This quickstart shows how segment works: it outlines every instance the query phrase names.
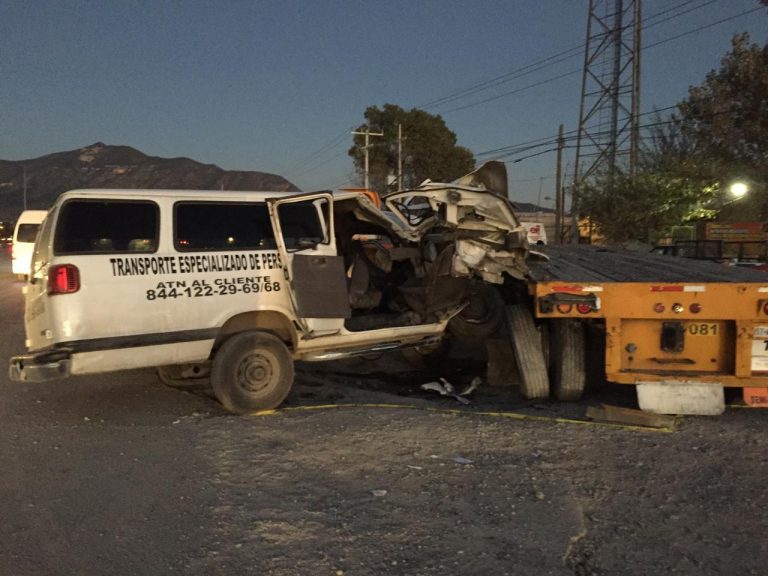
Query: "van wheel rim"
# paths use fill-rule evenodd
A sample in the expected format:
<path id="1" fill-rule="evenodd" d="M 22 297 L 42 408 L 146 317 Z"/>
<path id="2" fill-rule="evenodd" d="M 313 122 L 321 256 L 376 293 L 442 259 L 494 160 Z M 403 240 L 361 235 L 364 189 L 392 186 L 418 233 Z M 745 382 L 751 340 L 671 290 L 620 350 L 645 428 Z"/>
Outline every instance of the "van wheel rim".
<path id="1" fill-rule="evenodd" d="M 268 388 L 274 381 L 276 374 L 273 364 L 267 356 L 260 354 L 251 354 L 242 360 L 238 366 L 237 375 L 237 383 L 241 388 L 250 393 L 258 393 Z"/>

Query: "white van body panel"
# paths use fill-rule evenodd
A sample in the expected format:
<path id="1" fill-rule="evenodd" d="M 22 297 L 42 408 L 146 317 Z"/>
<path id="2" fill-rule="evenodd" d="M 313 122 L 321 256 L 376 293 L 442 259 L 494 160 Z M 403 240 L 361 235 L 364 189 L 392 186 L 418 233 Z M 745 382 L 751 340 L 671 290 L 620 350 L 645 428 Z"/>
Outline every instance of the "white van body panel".
<path id="1" fill-rule="evenodd" d="M 16 223 L 13 236 L 12 255 L 12 273 L 19 275 L 29 275 L 34 243 L 37 230 L 47 215 L 47 211 L 43 210 L 24 210 Z"/>
<path id="2" fill-rule="evenodd" d="M 70 371 L 73 375 L 149 367 L 172 364 L 180 364 L 200 362 L 208 358 L 214 343 L 214 339 L 191 342 L 106 350 L 73 354 Z"/>

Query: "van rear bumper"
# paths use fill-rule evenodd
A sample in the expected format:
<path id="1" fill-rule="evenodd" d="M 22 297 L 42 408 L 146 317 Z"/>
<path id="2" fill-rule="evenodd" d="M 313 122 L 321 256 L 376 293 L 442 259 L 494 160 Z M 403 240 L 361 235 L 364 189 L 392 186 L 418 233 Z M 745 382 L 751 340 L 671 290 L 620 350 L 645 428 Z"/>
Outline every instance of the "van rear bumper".
<path id="1" fill-rule="evenodd" d="M 69 377 L 71 367 L 71 350 L 48 350 L 30 354 L 11 357 L 9 367 L 9 376 L 12 381 L 31 382 L 40 382 Z"/>

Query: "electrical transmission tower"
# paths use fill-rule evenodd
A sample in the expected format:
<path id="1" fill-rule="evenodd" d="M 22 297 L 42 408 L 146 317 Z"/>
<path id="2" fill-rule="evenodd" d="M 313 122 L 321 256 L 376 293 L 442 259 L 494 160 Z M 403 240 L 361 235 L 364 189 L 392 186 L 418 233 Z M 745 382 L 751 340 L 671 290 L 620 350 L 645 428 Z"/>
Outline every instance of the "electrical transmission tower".
<path id="1" fill-rule="evenodd" d="M 641 0 L 590 0 L 581 97 L 577 147 L 574 176 L 574 212 L 578 211 L 578 192 L 581 184 L 593 175 L 606 176 L 608 184 L 618 169 L 634 174 L 637 162 L 639 142 L 639 125 L 641 22 Z"/>

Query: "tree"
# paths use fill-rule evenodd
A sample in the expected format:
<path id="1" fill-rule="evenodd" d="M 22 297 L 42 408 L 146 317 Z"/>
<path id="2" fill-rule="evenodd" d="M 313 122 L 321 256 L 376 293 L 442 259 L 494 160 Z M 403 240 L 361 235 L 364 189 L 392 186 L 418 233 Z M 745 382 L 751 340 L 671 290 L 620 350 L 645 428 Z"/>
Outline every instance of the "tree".
<path id="1" fill-rule="evenodd" d="M 370 137 L 369 162 L 369 180 L 371 188 L 381 193 L 394 189 L 392 185 L 388 186 L 388 177 L 397 175 L 398 159 L 398 124 L 402 125 L 403 188 L 414 187 L 426 179 L 437 181 L 450 181 L 474 170 L 474 157 L 471 151 L 458 145 L 455 133 L 448 129 L 442 118 L 414 108 L 408 111 L 394 104 L 386 104 L 380 109 L 375 106 L 368 107 L 364 115 L 366 122 L 356 130 L 363 131 L 367 128 L 372 132 L 383 132 L 383 137 Z M 357 174 L 363 179 L 365 159 L 364 153 L 365 137 L 357 134 L 348 154 L 353 158 Z"/>
<path id="2" fill-rule="evenodd" d="M 696 142 L 705 155 L 729 162 L 738 170 L 744 169 L 758 173 L 765 173 L 768 168 L 768 69 L 768 45 L 762 47 L 749 43 L 749 35 L 743 34 L 734 37 L 732 50 L 723 58 L 720 69 L 710 72 L 701 86 L 690 88 L 688 97 L 678 105 L 683 122 L 682 127 L 688 136 Z"/>

